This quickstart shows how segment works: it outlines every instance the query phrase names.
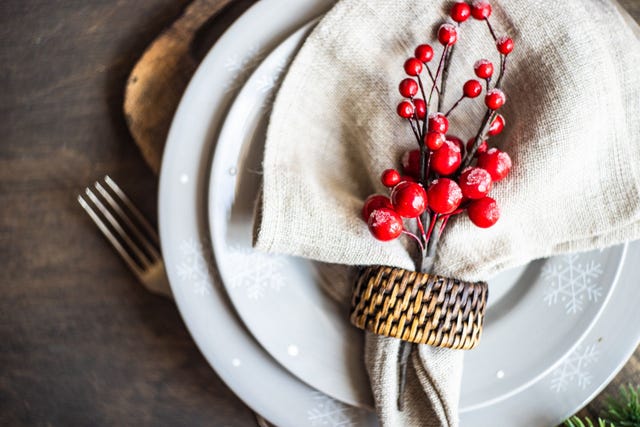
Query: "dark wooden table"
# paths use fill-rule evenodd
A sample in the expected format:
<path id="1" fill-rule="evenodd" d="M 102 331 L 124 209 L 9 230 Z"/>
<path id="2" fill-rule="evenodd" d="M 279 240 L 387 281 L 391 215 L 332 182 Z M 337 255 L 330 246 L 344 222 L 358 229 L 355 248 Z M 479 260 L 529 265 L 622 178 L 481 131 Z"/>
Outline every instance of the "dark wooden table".
<path id="1" fill-rule="evenodd" d="M 108 173 L 126 189 L 148 217 L 156 219 L 157 179 L 146 167 L 126 129 L 122 112 L 123 88 L 130 69 L 152 39 L 179 14 L 187 0 L 5 0 L 0 3 L 0 279 L 0 425 L 155 425 L 187 425 L 254 426 L 252 414 L 215 375 L 194 345 L 173 303 L 145 292 L 76 203 L 76 194 L 94 179 Z M 207 36 L 203 50 L 248 2 L 240 1 Z M 615 381 L 640 383 L 639 351 L 634 362 L 628 365 Z M 636 17 L 640 16 L 637 0 L 627 0 Z"/>

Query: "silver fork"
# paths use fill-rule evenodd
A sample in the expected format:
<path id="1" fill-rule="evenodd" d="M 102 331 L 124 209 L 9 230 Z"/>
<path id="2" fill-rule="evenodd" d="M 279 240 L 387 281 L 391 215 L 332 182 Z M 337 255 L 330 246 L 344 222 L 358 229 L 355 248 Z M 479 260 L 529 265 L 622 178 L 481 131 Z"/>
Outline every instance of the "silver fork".
<path id="1" fill-rule="evenodd" d="M 158 234 L 141 213 L 112 179 L 107 175 L 100 181 L 96 181 L 92 187 L 86 187 L 84 194 L 78 195 L 78 201 L 94 222 L 113 246 L 141 283 L 151 292 L 172 298 L 171 292 L 160 252 Z"/>
<path id="2" fill-rule="evenodd" d="M 156 231 L 114 181 L 107 175 L 100 181 L 96 181 L 93 186 L 87 187 L 83 194 L 78 195 L 78 201 L 83 208 L 106 237 L 138 279 L 150 292 L 168 297 L 173 298 L 167 278 L 159 246 L 159 239 Z M 261 427 L 270 427 L 269 423 L 258 414 L 254 413 L 257 423 Z"/>

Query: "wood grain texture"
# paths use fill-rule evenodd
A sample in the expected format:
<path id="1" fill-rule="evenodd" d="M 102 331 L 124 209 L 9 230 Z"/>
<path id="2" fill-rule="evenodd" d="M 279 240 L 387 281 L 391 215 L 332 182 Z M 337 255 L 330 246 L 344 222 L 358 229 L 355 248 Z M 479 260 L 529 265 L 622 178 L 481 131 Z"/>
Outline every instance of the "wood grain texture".
<path id="1" fill-rule="evenodd" d="M 126 425 L 147 426 L 178 425 L 255 426 L 251 413 L 223 384 L 196 349 L 173 303 L 144 291 L 76 203 L 75 195 L 95 178 L 108 173 L 120 183 L 150 218 L 156 218 L 157 178 L 150 172 L 128 133 L 122 112 L 123 96 L 127 76 L 148 45 L 181 14 L 188 0 L 5 0 L 0 3 L 0 267 L 0 425 L 20 426 L 25 425 L 96 426 Z M 200 57 L 225 28 L 252 0 L 239 0 L 210 26 L 203 27 L 192 49 Z M 620 383 L 640 383 L 640 349 L 608 389 L 615 391 Z M 640 2 L 625 0 L 625 6 L 640 18 Z M 598 411 L 599 398 L 587 410 Z"/>
<path id="2" fill-rule="evenodd" d="M 149 171 L 128 133 L 122 113 L 124 84 L 136 60 L 161 30 L 175 20 L 187 2 L 183 0 L 28 0 L 5 0 L 0 3 L 0 281 L 0 425 L 111 426 L 205 425 L 254 426 L 253 414 L 225 386 L 202 357 L 185 328 L 174 304 L 144 291 L 77 204 L 74 196 L 92 180 L 108 172 L 122 185 L 150 218 L 156 218 L 157 178 Z M 220 26 L 230 23 L 234 16 L 228 15 Z"/>

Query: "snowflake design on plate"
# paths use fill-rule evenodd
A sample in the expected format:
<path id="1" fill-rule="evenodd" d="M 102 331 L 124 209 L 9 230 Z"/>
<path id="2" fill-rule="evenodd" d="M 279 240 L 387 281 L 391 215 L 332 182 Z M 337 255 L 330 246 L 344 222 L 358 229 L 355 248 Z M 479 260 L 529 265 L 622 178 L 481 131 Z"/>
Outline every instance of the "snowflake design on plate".
<path id="1" fill-rule="evenodd" d="M 191 238 L 182 242 L 179 247 L 181 255 L 181 261 L 177 266 L 178 276 L 183 283 L 187 283 L 193 287 L 195 293 L 199 295 L 209 295 L 213 283 L 208 266 L 213 262 L 213 259 L 208 240 L 204 239 L 200 240 Z"/>
<path id="2" fill-rule="evenodd" d="M 266 254 L 249 248 L 231 247 L 229 250 L 227 262 L 232 266 L 231 274 L 228 280 L 228 284 L 234 289 L 241 288 L 246 290 L 246 296 L 251 299 L 260 299 L 264 297 L 268 291 L 278 291 L 286 285 L 285 277 L 283 272 L 286 265 L 286 262 L 282 256 Z"/>
<path id="3" fill-rule="evenodd" d="M 262 49 L 255 45 L 240 55 L 237 53 L 232 55 L 227 58 L 224 64 L 224 68 L 234 75 L 228 84 L 226 90 L 227 93 L 239 88 L 243 85 L 253 71 L 264 57 Z"/>
<path id="4" fill-rule="evenodd" d="M 277 62 L 273 64 L 269 71 L 258 78 L 257 83 L 257 90 L 261 93 L 265 94 L 268 93 L 268 98 L 269 100 L 273 98 L 275 94 L 275 88 L 280 82 L 283 74 L 286 69 L 288 62 L 288 58 L 280 58 Z"/>
<path id="5" fill-rule="evenodd" d="M 339 427 L 349 427 L 356 426 L 359 413 L 358 409 L 349 406 L 335 400 L 319 392 L 314 392 L 312 398 L 314 406 L 307 411 L 307 418 L 311 426 L 318 427 L 318 426 Z"/>
<path id="6" fill-rule="evenodd" d="M 551 382 L 550 389 L 558 393 L 566 391 L 571 384 L 575 384 L 582 389 L 584 389 L 591 384 L 592 379 L 592 375 L 587 369 L 598 360 L 599 354 L 594 344 L 584 347 L 579 345 L 571 354 L 567 356 L 555 370 L 551 373 Z"/>
<path id="7" fill-rule="evenodd" d="M 543 268 L 542 278 L 547 282 L 543 300 L 550 306 L 562 302 L 567 314 L 574 314 L 583 310 L 586 302 L 596 302 L 602 297 L 603 291 L 601 285 L 596 281 L 603 273 L 602 266 L 594 261 L 581 263 L 578 255 L 572 254 L 553 260 Z"/>

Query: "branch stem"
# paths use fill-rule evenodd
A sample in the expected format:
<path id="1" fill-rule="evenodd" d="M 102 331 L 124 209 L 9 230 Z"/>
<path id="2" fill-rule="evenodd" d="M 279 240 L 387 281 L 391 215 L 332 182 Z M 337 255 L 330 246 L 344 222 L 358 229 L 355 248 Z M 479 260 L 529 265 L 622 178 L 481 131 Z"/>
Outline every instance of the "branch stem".
<path id="1" fill-rule="evenodd" d="M 441 80 L 440 88 L 440 92 L 438 95 L 438 111 L 441 111 L 443 106 L 447 83 L 449 70 L 451 61 L 451 57 L 455 49 L 455 45 L 452 45 L 448 51 L 444 62 Z"/>
<path id="2" fill-rule="evenodd" d="M 494 41 L 498 42 L 497 41 L 497 37 L 494 30 L 492 25 L 491 24 L 489 20 L 489 18 L 485 18 L 485 21 L 487 25 L 492 37 L 493 37 Z"/>
<path id="3" fill-rule="evenodd" d="M 490 123 L 497 113 L 495 110 L 487 109 L 477 133 L 474 140 L 474 144 L 472 146 L 467 152 L 463 160 L 462 165 L 458 170 L 463 170 L 467 168 L 470 164 L 473 159 L 474 155 L 482 142 L 486 127 Z"/>
<path id="4" fill-rule="evenodd" d="M 448 117 L 450 114 L 459 104 L 465 97 L 464 93 L 454 104 L 445 114 L 445 117 Z"/>

